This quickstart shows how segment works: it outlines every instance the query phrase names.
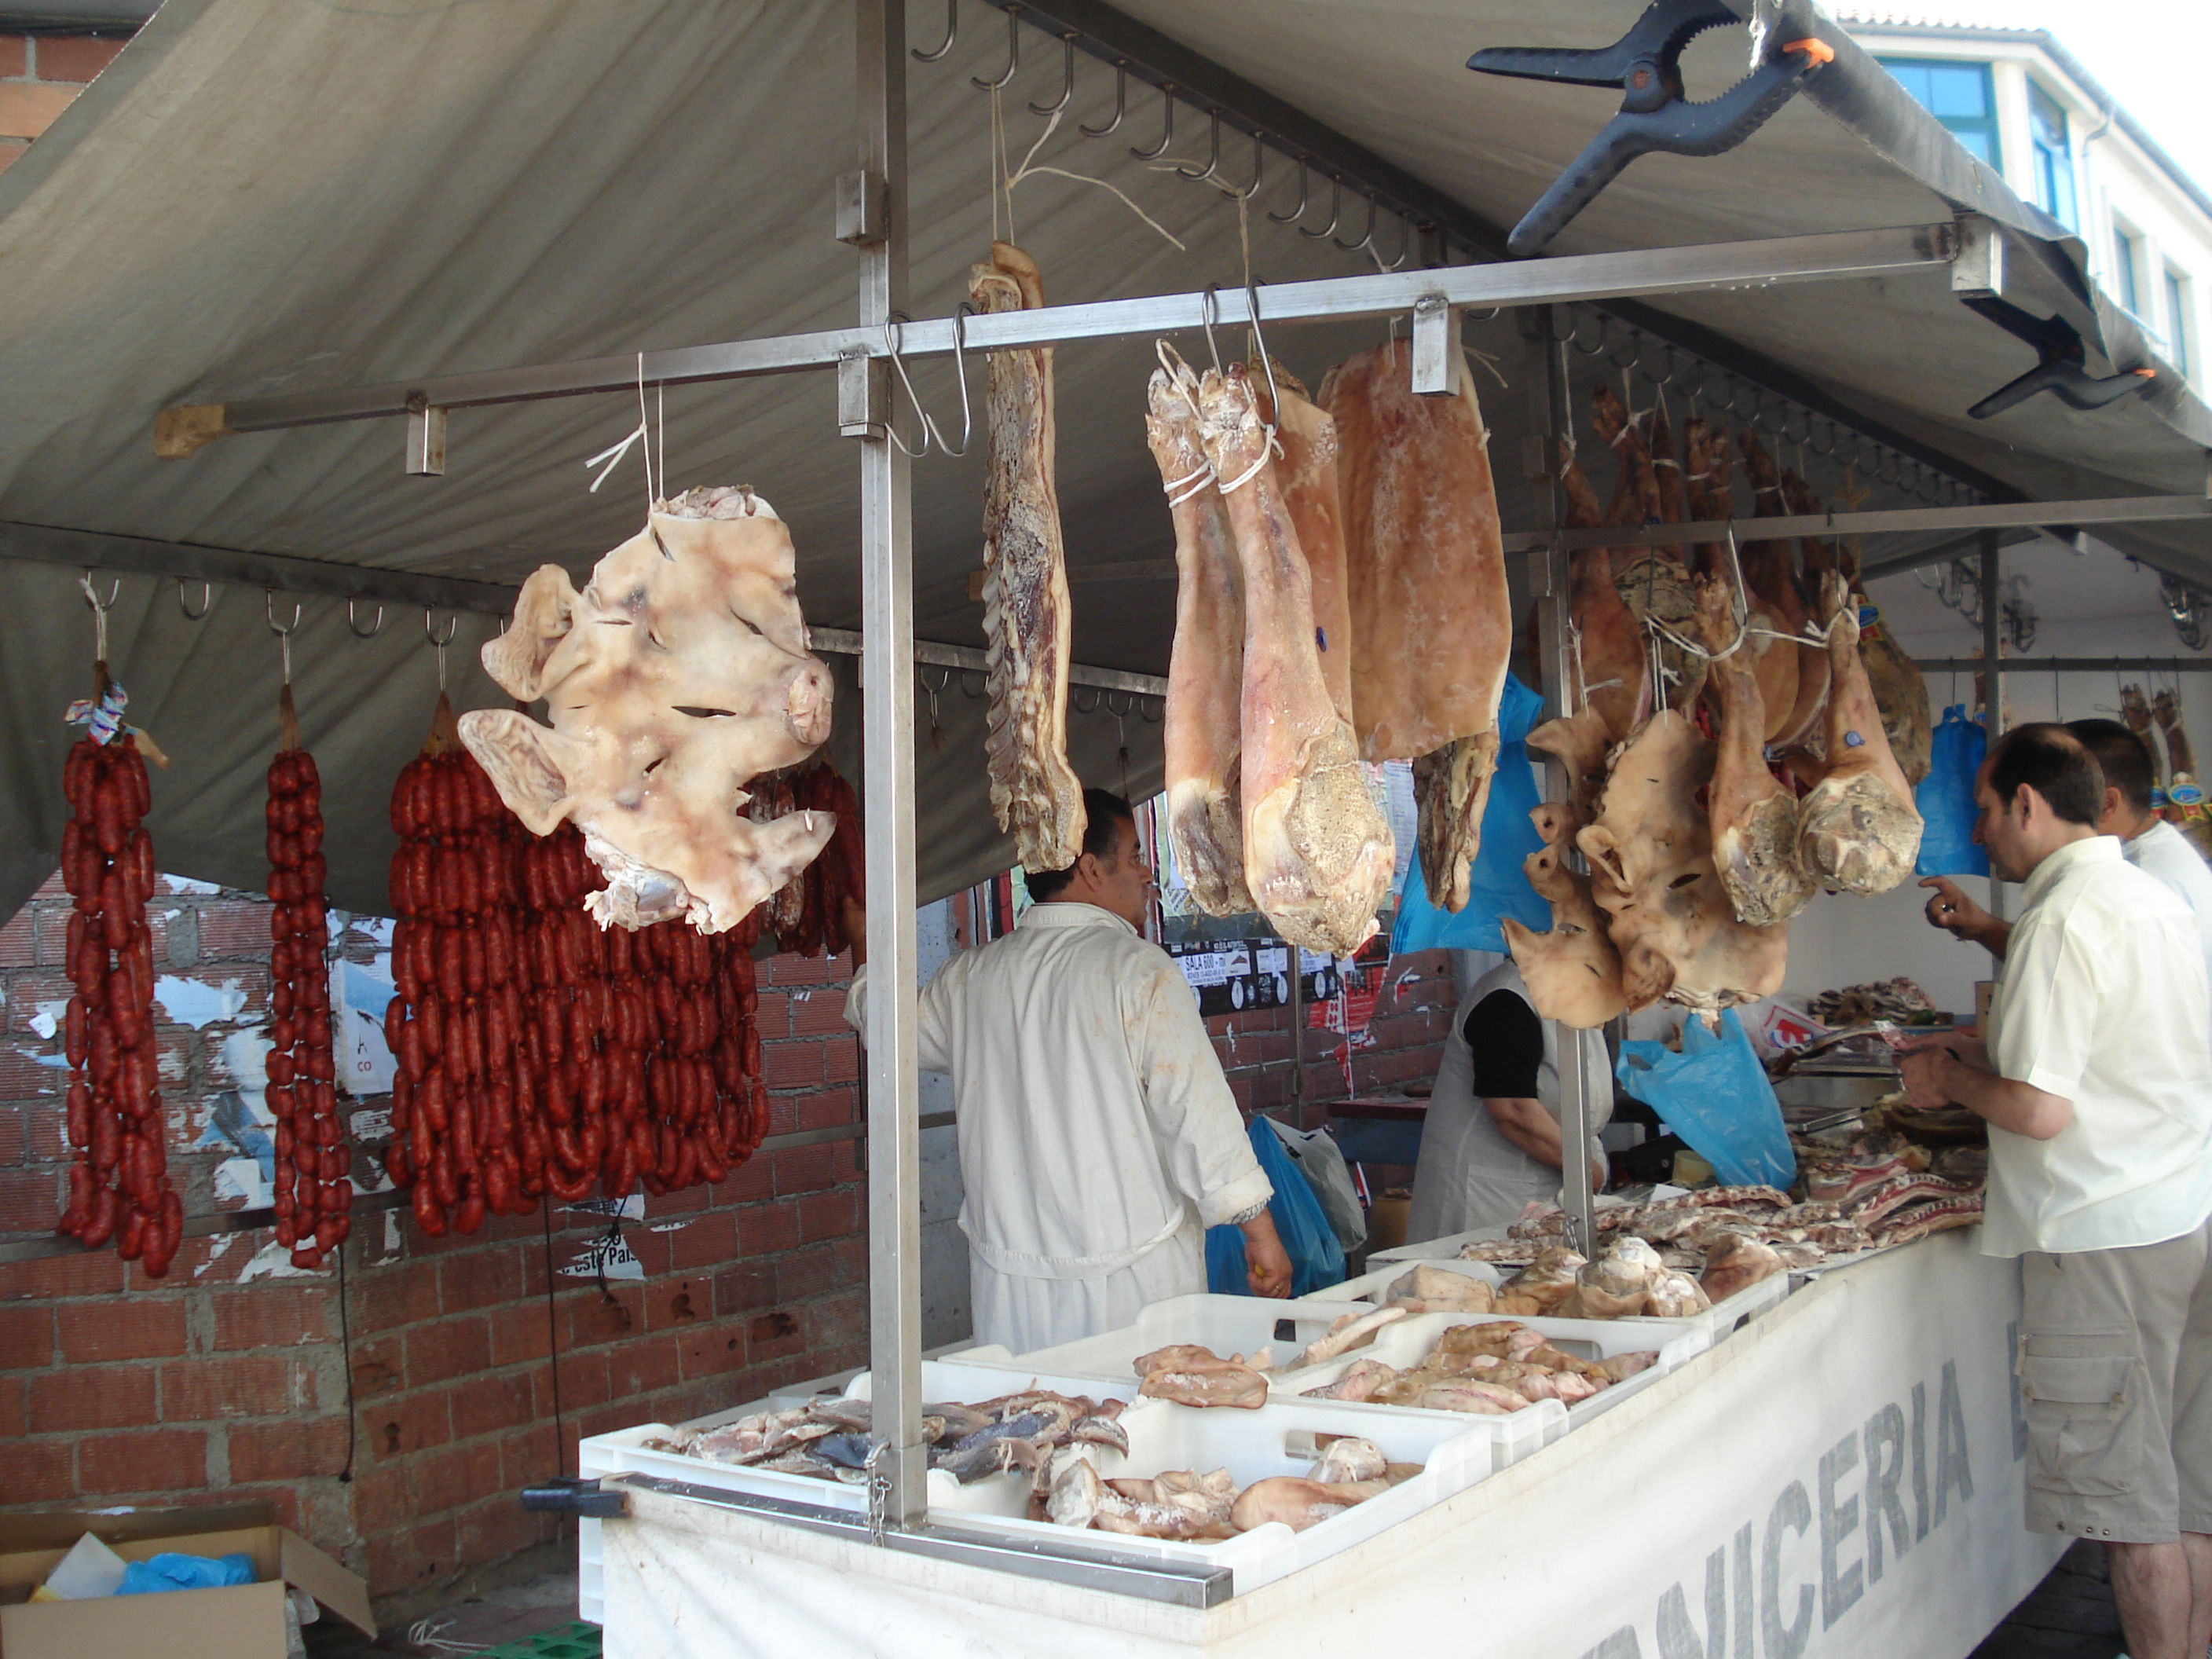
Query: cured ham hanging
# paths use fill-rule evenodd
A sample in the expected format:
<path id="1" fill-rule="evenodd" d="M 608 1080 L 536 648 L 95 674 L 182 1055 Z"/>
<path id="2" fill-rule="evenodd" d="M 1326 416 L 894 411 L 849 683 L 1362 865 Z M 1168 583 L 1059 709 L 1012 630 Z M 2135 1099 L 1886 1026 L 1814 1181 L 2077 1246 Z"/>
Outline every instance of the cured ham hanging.
<path id="1" fill-rule="evenodd" d="M 1487 437 L 1468 365 L 1455 354 L 1456 392 L 1425 397 L 1411 392 L 1410 343 L 1394 340 L 1340 363 L 1324 380 L 1318 400 L 1335 423 L 1350 618 L 1352 718 L 1364 759 L 1413 759 L 1419 801 L 1420 861 L 1431 898 L 1450 910 L 1463 907 L 1498 741 L 1495 721 L 1511 648 L 1511 617 Z"/>
<path id="2" fill-rule="evenodd" d="M 827 813 L 799 811 L 760 825 L 738 814 L 751 778 L 805 760 L 830 734 L 832 684 L 826 667 L 811 654 L 795 591 L 795 556 L 788 529 L 761 496 L 744 489 L 697 489 L 654 506 L 645 529 L 602 557 L 580 594 L 559 566 L 543 566 L 526 581 L 509 629 L 482 650 L 486 672 L 518 701 L 547 700 L 550 728 L 514 710 L 475 711 L 460 717 L 459 735 L 510 809 L 534 835 L 573 820 L 607 884 L 586 900 L 599 925 L 634 929 L 680 917 L 706 933 L 730 930 L 818 855 L 836 826 Z"/>
<path id="3" fill-rule="evenodd" d="M 993 807 L 1000 829 L 1015 836 L 1018 860 L 1025 870 L 1055 871 L 1071 866 L 1079 854 L 1085 824 L 1081 782 L 1066 757 L 1066 713 L 1070 656 L 1070 604 L 1056 490 L 1053 354 L 1048 346 L 996 351 L 991 355 L 987 410 L 988 463 L 983 522 L 983 601 L 988 660 L 986 760 Z M 985 314 L 1038 307 L 1043 303 L 1040 270 L 1030 256 L 1009 242 L 994 241 L 990 258 L 970 270 L 969 299 Z"/>

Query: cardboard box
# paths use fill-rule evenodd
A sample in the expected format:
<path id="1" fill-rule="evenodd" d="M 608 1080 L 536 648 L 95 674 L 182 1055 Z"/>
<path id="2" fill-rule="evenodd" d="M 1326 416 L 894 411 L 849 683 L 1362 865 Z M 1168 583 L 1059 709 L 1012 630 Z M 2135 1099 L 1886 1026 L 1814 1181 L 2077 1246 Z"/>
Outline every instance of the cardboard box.
<path id="1" fill-rule="evenodd" d="M 371 1637 L 376 1633 L 366 1584 L 304 1539 L 275 1522 L 271 1505 L 256 1502 L 200 1507 L 0 1516 L 0 1655 L 13 1659 L 283 1659 L 287 1650 L 284 1615 L 285 1584 L 295 1585 Z M 245 1585 L 75 1601 L 27 1602 L 27 1598 L 85 1532 L 92 1532 L 130 1561 L 170 1551 L 214 1557 L 242 1551 L 255 1561 L 258 1582 Z"/>

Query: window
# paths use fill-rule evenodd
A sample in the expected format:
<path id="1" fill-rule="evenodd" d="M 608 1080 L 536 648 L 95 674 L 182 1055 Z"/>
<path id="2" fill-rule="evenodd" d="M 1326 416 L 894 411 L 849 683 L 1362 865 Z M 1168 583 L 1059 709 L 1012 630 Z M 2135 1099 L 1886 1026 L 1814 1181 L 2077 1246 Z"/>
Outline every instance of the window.
<path id="1" fill-rule="evenodd" d="M 1933 115 L 1973 155 L 1994 167 L 2000 166 L 1996 118 L 1989 66 L 1983 63 L 1884 58 L 1879 60 L 1901 82 L 1911 95 Z"/>
<path id="2" fill-rule="evenodd" d="M 2074 168 L 2065 111 L 2039 84 L 2029 82 L 2030 137 L 2033 162 L 2034 185 L 2038 204 L 2069 229 L 2078 229 Z"/>
<path id="3" fill-rule="evenodd" d="M 2189 334 L 2191 289 L 2188 281 L 2182 274 L 2169 268 L 2164 273 L 2166 317 L 2166 343 L 2170 362 L 2185 377 L 2190 372 Z"/>
<path id="4" fill-rule="evenodd" d="M 2113 252 L 2114 255 L 2113 283 L 2115 295 L 2126 311 L 2140 319 L 2142 313 L 2138 286 L 2140 238 L 2117 223 L 2114 228 Z"/>

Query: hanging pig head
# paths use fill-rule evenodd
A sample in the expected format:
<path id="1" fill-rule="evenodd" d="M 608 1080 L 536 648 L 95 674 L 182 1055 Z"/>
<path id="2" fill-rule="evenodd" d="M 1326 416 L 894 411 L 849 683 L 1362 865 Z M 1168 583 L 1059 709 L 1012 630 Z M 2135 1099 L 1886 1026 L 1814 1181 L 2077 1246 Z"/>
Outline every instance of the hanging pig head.
<path id="1" fill-rule="evenodd" d="M 476 711 L 460 717 L 460 734 L 507 805 L 534 834 L 547 835 L 565 817 L 575 821 L 609 885 L 586 901 L 599 925 L 636 928 L 682 915 L 707 933 L 726 930 L 813 860 L 835 829 L 830 814 L 800 811 L 759 823 L 743 816 L 751 778 L 805 760 L 830 734 L 833 684 L 824 665 L 811 654 L 795 592 L 793 547 L 787 526 L 749 489 L 696 489 L 653 508 L 646 529 L 604 556 L 580 594 L 559 567 L 543 566 L 525 583 L 509 629 L 482 650 L 487 673 L 519 701 L 546 700 L 550 728 L 515 711 Z"/>

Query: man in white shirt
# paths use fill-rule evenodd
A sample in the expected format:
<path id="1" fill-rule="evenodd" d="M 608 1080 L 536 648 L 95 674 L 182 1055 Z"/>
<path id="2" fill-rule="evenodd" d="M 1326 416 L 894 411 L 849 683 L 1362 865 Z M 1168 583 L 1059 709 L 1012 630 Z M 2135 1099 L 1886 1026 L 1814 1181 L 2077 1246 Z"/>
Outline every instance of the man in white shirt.
<path id="1" fill-rule="evenodd" d="M 1259 1166 L 1190 989 L 1170 957 L 1139 934 L 1153 881 L 1127 801 L 1095 788 L 1086 792 L 1085 848 L 1068 871 L 1025 874 L 1034 903 L 1010 935 L 954 957 L 921 993 L 918 1041 L 920 1067 L 949 1073 L 954 1083 L 975 1337 L 1020 1354 L 1127 1325 L 1151 1301 L 1206 1290 L 1205 1228 L 1234 1223 L 1244 1232 L 1249 1283 L 1255 1295 L 1287 1297 L 1291 1269 L 1267 1207 L 1273 1189 Z M 865 1037 L 866 967 L 848 993 L 845 1017 Z M 848 936 L 864 938 L 865 918 L 854 915 Z"/>
<path id="2" fill-rule="evenodd" d="M 2108 719 L 2069 721 L 2066 727 L 2096 758 L 2104 780 L 2103 803 L 2096 826 L 2100 834 L 2120 838 L 2127 860 L 2166 884 L 2188 904 L 2195 918 L 2209 969 L 2212 973 L 2212 869 L 2184 835 L 2154 812 L 2154 766 L 2144 740 L 2124 725 Z M 1925 878 L 1920 885 L 1937 890 L 1927 906 L 1930 922 L 2002 957 L 2012 927 L 1973 902 L 1947 877 Z"/>
<path id="3" fill-rule="evenodd" d="M 1915 1105 L 1961 1104 L 1989 1121 L 1990 1170 L 1982 1245 L 1986 1255 L 2022 1257 L 2024 1302 L 2018 1376 L 2028 1427 L 2027 1523 L 2031 1530 L 2096 1539 L 2106 1544 L 2113 1591 L 2133 1659 L 2196 1659 L 2212 1641 L 2212 1030 L 2208 1030 L 2208 981 L 2193 918 L 2166 887 L 2124 861 L 2118 841 L 2097 831 L 2105 786 L 2094 757 L 2064 726 L 2022 726 L 1996 743 L 1977 782 L 1978 837 L 1999 878 L 2025 883 L 2025 909 L 2011 932 L 1984 1031 L 1932 1039 L 1905 1054 L 1904 1083 Z"/>

